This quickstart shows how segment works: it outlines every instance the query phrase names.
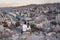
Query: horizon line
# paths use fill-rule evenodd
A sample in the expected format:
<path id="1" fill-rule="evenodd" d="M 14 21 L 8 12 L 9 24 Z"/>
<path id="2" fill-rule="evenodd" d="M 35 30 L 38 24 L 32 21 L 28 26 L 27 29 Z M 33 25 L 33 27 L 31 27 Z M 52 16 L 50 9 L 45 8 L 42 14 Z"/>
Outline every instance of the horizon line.
<path id="1" fill-rule="evenodd" d="M 27 6 L 27 5 L 32 5 L 32 4 L 28 4 L 26 5 L 26 4 L 24 5 L 19 3 L 12 4 L 12 3 L 8 5 L 8 4 L 4 3 L 5 5 L 0 6 L 0 7 L 19 7 L 19 6 Z M 41 4 L 53 4 L 53 3 L 41 3 L 41 4 L 36 4 L 36 5 L 41 5 Z M 56 2 L 57 4 L 58 2 Z M 1 3 L 0 4 L 1 4 Z M 12 5 L 11 5 L 12 4 Z"/>

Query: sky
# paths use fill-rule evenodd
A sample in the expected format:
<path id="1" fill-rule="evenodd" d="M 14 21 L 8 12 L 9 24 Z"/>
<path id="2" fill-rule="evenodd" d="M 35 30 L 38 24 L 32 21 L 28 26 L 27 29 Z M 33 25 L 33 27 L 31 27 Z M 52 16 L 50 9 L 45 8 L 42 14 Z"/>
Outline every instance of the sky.
<path id="1" fill-rule="evenodd" d="M 52 3 L 58 3 L 59 2 L 60 4 L 60 0 L 0 0 L 0 7 L 7 7 L 14 6 L 12 7 L 17 6 L 22 6 L 32 4 L 39 4 Z"/>

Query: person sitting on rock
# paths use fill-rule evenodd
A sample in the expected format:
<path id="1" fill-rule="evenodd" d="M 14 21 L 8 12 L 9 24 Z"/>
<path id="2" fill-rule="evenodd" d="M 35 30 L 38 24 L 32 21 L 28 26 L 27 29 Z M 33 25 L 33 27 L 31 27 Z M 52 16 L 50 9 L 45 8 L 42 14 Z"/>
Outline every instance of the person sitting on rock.
<path id="1" fill-rule="evenodd" d="M 31 28 L 29 23 L 27 23 L 27 32 L 30 32 L 31 34 Z"/>

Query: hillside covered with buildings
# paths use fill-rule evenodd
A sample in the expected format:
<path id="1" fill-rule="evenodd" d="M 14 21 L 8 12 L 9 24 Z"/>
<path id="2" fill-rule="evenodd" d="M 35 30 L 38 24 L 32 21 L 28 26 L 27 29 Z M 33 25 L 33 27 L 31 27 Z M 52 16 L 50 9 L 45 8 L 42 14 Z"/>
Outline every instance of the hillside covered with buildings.
<path id="1" fill-rule="evenodd" d="M 53 20 L 58 21 L 60 21 L 60 15 L 59 17 L 60 13 L 60 3 L 52 3 L 54 4 L 50 3 L 52 4 L 40 4 L 42 5 L 33 4 L 25 6 L 17 7 L 8 7 L 0 8 L 0 13 L 1 15 L 11 19 L 11 21 L 17 22 L 15 21 L 21 21 L 30 19 L 31 24 L 32 22 L 35 23 L 39 23 L 40 21 L 40 23 Z"/>

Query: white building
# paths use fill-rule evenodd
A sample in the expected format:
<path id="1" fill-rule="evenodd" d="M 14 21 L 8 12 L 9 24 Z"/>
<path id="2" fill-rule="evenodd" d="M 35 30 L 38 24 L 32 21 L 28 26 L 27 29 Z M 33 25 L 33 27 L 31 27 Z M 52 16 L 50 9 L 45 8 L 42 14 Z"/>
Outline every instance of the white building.
<path id="1" fill-rule="evenodd" d="M 59 13 L 56 17 L 56 21 L 60 21 L 60 15 Z"/>
<path id="2" fill-rule="evenodd" d="M 12 12 L 8 12 L 10 16 L 11 15 L 13 16 L 16 17 L 16 14 Z"/>

